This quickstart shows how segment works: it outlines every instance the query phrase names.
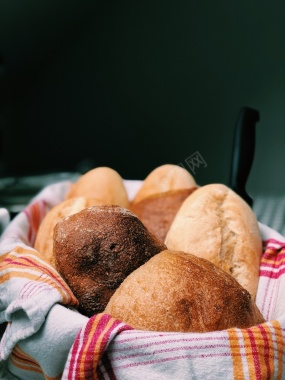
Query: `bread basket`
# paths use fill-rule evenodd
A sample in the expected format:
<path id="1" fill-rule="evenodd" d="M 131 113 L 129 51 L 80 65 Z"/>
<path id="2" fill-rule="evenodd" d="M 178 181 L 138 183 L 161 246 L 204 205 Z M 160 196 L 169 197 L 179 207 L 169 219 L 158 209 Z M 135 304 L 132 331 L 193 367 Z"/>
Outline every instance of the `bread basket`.
<path id="1" fill-rule="evenodd" d="M 56 271 L 41 260 L 40 253 L 35 251 L 32 247 L 39 224 L 48 210 L 62 200 L 70 186 L 70 182 L 62 182 L 48 186 L 35 197 L 23 212 L 17 215 L 3 233 L 0 246 L 1 262 L 1 284 L 0 323 L 8 322 L 1 344 L 0 379 L 120 379 L 124 380 L 133 379 L 277 379 L 285 378 L 285 353 L 284 349 L 285 333 L 285 238 L 265 225 L 259 224 L 264 246 L 264 250 L 260 270 L 260 277 L 256 302 L 267 322 L 261 325 L 246 329 L 233 329 L 209 333 L 166 333 L 135 330 L 121 322 L 103 314 L 99 314 L 89 319 L 76 311 L 77 302 L 72 293 Z M 124 180 L 130 199 L 140 185 L 140 181 Z"/>

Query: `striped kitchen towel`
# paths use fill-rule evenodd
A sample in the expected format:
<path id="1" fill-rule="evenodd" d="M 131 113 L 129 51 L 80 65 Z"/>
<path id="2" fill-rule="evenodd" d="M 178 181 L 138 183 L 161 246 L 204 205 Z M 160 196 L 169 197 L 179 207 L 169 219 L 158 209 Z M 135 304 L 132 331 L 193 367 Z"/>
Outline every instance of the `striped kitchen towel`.
<path id="1" fill-rule="evenodd" d="M 285 299 L 285 238 L 266 226 L 260 224 L 264 247 L 256 302 L 267 322 L 247 329 L 231 329 L 209 333 L 166 333 L 135 330 L 123 323 L 103 313 L 89 319 L 76 312 L 77 301 L 67 285 L 56 271 L 42 260 L 40 253 L 32 249 L 37 230 L 42 219 L 49 209 L 62 200 L 68 188 L 68 184 L 58 184 L 47 188 L 35 198 L 29 206 L 12 221 L 1 237 L 0 249 L 0 321 L 8 324 L 1 341 L 0 350 L 0 379 L 42 380 L 77 379 L 159 380 L 190 379 L 285 379 Z M 131 180 L 125 183 L 129 192 L 135 191 Z"/>
<path id="2" fill-rule="evenodd" d="M 35 236 L 41 221 L 49 209 L 60 201 L 69 187 L 65 182 L 57 186 L 51 185 L 48 189 L 44 189 L 39 198 L 37 196 L 28 207 L 14 219 L 6 229 L 1 237 L 0 248 L 0 324 L 6 324 L 6 328 L 0 342 L 0 379 L 60 379 L 62 374 L 69 350 L 75 338 L 87 319 L 75 310 L 78 302 L 69 288 L 57 271 L 42 259 L 41 254 L 33 248 Z"/>
<path id="3" fill-rule="evenodd" d="M 284 329 L 279 320 L 246 329 L 231 329 L 224 331 L 208 333 L 163 333 L 134 330 L 130 327 L 104 314 L 92 317 L 77 337 L 69 355 L 67 363 L 62 379 L 67 380 L 117 379 L 128 380 L 138 380 L 209 379 L 284 379 Z"/>
<path id="4" fill-rule="evenodd" d="M 245 329 L 234 328 L 210 333 L 163 333 L 135 330 L 104 314 L 98 315 L 90 319 L 85 327 L 77 337 L 70 352 L 64 374 L 62 379 L 69 380 L 113 379 L 134 380 L 211 379 L 285 379 L 285 351 L 284 347 L 285 337 L 285 239 L 265 226 L 260 225 L 264 240 L 264 253 L 261 264 L 257 303 L 268 322 L 260 325 Z"/>

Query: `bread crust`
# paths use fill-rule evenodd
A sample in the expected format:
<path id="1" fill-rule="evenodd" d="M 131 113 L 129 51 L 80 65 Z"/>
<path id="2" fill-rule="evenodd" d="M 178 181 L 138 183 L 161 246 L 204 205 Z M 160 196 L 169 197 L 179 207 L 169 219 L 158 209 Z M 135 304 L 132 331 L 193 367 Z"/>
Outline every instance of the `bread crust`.
<path id="1" fill-rule="evenodd" d="M 196 182 L 192 176 L 187 170 L 180 166 L 171 164 L 166 164 L 158 167 L 151 172 L 144 180 L 141 187 L 138 191 L 133 200 L 133 204 L 139 202 L 145 198 L 152 195 L 169 191 L 197 187 Z"/>
<path id="2" fill-rule="evenodd" d="M 89 317 L 104 310 L 111 296 L 124 279 L 134 270 L 155 255 L 166 248 L 164 244 L 149 232 L 142 223 L 130 210 L 114 205 L 103 205 L 87 208 L 59 221 L 54 229 L 54 253 L 56 260 L 56 265 L 60 273 L 70 287 L 79 302 L 79 311 Z"/>
<path id="3" fill-rule="evenodd" d="M 87 198 L 95 198 L 101 200 L 101 204 L 106 204 L 117 205 L 122 207 L 129 208 L 129 201 L 126 189 L 124 185 L 122 177 L 114 170 L 108 167 L 97 167 L 80 176 L 76 183 L 72 185 L 70 190 L 65 199 L 69 199 L 74 197 L 83 196 Z"/>
<path id="4" fill-rule="evenodd" d="M 147 197 L 138 202 L 132 204 L 130 208 L 138 217 L 141 220 L 148 230 L 162 241 L 164 241 L 168 231 L 177 213 L 183 202 L 191 193 L 197 189 L 197 187 L 187 189 L 171 190 L 157 194 L 154 194 Z"/>
<path id="5" fill-rule="evenodd" d="M 222 330 L 233 327 L 244 328 L 263 323 L 264 319 L 247 291 L 231 276 L 217 267 L 209 261 L 187 253 L 165 250 L 155 256 L 128 276 L 112 296 L 106 308 L 105 312 L 137 329 L 158 331 L 202 332 Z"/>
<path id="6" fill-rule="evenodd" d="M 76 213 L 91 206 L 105 204 L 116 204 L 123 207 L 129 207 L 129 201 L 126 189 L 124 185 L 123 180 L 119 174 L 114 170 L 108 167 L 97 167 L 80 176 L 76 183 L 71 184 L 70 189 L 65 198 L 61 203 L 51 209 L 42 221 L 37 234 L 34 246 L 43 256 L 43 258 L 56 268 L 56 263 L 53 252 L 53 231 L 56 224 L 60 219 Z"/>
<path id="7" fill-rule="evenodd" d="M 257 221 L 253 212 L 246 202 L 227 186 L 220 184 L 210 184 L 200 188 L 193 193 L 184 201 L 177 214 L 166 236 L 165 243 L 170 250 L 181 250 L 185 252 L 191 253 L 209 260 L 233 276 L 252 296 L 255 300 L 259 277 L 259 269 L 262 252 L 262 241 Z"/>
<path id="8" fill-rule="evenodd" d="M 54 228 L 58 221 L 62 220 L 61 219 L 76 213 L 88 207 L 101 204 L 101 200 L 92 198 L 78 197 L 74 197 L 76 198 L 67 199 L 61 202 L 57 205 L 52 208 L 46 215 L 42 221 L 39 227 L 36 237 L 34 245 L 35 249 L 42 254 L 44 260 L 45 260 L 54 267 L 56 267 L 56 262 L 54 257 L 53 248 L 53 236 Z"/>

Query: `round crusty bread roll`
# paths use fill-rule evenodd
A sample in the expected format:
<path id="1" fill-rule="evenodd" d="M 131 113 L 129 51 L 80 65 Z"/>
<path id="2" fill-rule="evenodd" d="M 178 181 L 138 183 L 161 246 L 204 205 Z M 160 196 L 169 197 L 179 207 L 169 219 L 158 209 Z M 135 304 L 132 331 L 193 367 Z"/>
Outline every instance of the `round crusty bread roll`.
<path id="1" fill-rule="evenodd" d="M 34 248 L 39 252 L 40 252 L 44 259 L 54 267 L 56 267 L 56 264 L 53 251 L 53 234 L 54 228 L 58 221 L 65 217 L 76 213 L 88 207 L 96 205 L 100 205 L 102 202 L 97 199 L 91 199 L 83 197 L 77 197 L 75 198 L 67 199 L 61 202 L 57 205 L 52 208 L 45 216 L 42 221 L 39 227 L 34 244 Z"/>
<path id="2" fill-rule="evenodd" d="M 207 260 L 198 257 L 187 253 L 165 250 L 155 256 L 128 276 L 112 296 L 105 309 L 106 313 L 126 323 L 136 329 L 156 331 L 189 332 L 205 332 L 221 330 L 233 327 L 244 328 L 263 323 L 264 319 L 248 292 L 232 277 Z"/>
<path id="3" fill-rule="evenodd" d="M 141 187 L 140 187 L 133 200 L 133 203 L 136 203 L 149 196 L 156 194 L 161 193 L 172 190 L 189 189 L 189 188 L 198 187 L 193 177 L 187 170 L 180 166 L 171 164 L 165 164 L 154 169 L 144 180 Z"/>
<path id="4" fill-rule="evenodd" d="M 103 205 L 87 208 L 59 221 L 54 228 L 54 253 L 58 270 L 73 292 L 79 302 L 79 311 L 89 317 L 104 310 L 111 296 L 124 279 L 134 270 L 155 255 L 166 248 L 164 244 L 149 232 L 139 219 L 130 210 L 114 205 Z"/>
<path id="5" fill-rule="evenodd" d="M 68 194 L 66 196 L 66 200 L 74 197 L 83 196 L 87 198 L 95 198 L 101 200 L 103 204 L 107 204 L 116 205 L 127 208 L 129 207 L 129 201 L 127 193 L 122 177 L 114 170 L 108 167 L 97 167 L 80 176 L 76 183 L 72 184 L 71 188 Z"/>
<path id="6" fill-rule="evenodd" d="M 137 215 L 149 231 L 162 241 L 164 241 L 167 233 L 175 216 L 183 202 L 197 187 L 193 187 L 186 189 L 172 190 L 148 196 L 137 202 L 132 204 L 130 208 L 133 213 Z"/>
<path id="7" fill-rule="evenodd" d="M 209 260 L 222 269 L 233 276 L 243 287 L 249 291 L 253 299 L 255 299 L 259 277 L 259 270 L 262 253 L 262 241 L 257 221 L 253 212 L 246 202 L 237 194 L 225 185 L 219 184 L 211 184 L 199 188 L 188 197 L 183 203 L 175 217 L 173 222 L 166 236 L 165 243 L 170 250 L 180 250 L 186 252 L 191 253 Z"/>

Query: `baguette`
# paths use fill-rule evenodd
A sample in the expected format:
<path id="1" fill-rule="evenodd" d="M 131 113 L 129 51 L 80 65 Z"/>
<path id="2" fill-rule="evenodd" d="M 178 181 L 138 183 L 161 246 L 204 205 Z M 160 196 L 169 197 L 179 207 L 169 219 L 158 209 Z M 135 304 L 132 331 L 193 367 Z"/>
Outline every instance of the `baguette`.
<path id="1" fill-rule="evenodd" d="M 234 277 L 249 292 L 255 300 L 259 277 L 259 270 L 262 253 L 262 241 L 256 217 L 252 210 L 244 200 L 227 186 L 220 184 L 211 184 L 199 188 L 186 199 L 180 208 L 167 234 L 165 241 L 166 246 L 171 250 L 181 250 L 198 256 L 207 259 Z"/>

